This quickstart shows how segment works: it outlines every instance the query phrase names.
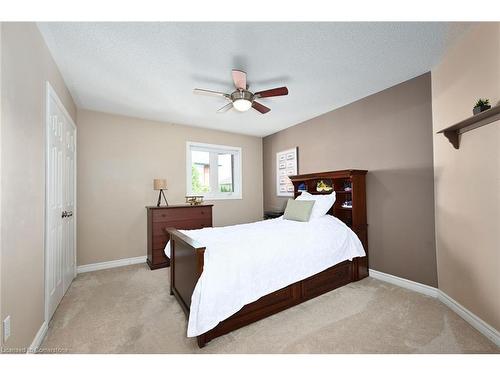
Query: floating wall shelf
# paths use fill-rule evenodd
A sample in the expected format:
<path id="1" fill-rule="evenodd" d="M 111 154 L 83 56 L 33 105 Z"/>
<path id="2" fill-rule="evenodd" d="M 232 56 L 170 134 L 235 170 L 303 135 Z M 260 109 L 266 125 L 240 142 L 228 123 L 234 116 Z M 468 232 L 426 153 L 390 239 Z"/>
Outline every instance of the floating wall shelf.
<path id="1" fill-rule="evenodd" d="M 495 121 L 500 120 L 500 105 L 499 105 L 473 116 L 442 130 L 436 133 L 443 133 L 454 147 L 455 149 L 459 149 L 460 139 L 460 135 L 464 133 L 482 126 L 486 125 Z"/>

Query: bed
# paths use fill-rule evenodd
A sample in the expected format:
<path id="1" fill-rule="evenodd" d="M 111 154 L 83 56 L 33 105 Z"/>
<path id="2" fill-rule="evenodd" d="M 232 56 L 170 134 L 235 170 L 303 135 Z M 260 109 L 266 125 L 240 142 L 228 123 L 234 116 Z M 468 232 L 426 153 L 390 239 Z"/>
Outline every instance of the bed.
<path id="1" fill-rule="evenodd" d="M 337 194 L 336 202 L 326 215 L 307 222 L 298 222 L 279 218 L 252 223 L 231 226 L 182 231 L 166 227 L 170 239 L 165 250 L 171 261 L 170 293 L 176 297 L 188 318 L 187 337 L 196 337 L 200 349 L 212 339 L 359 279 L 367 276 L 368 263 L 366 229 L 366 205 L 364 183 L 365 171 L 347 170 L 295 176 L 290 177 L 295 188 L 294 196 L 300 195 L 299 188 L 317 194 L 316 187 L 319 182 L 332 185 L 332 191 L 322 191 L 321 194 Z M 345 202 L 352 202 L 352 208 L 342 207 Z M 347 181 L 350 185 L 349 191 L 344 189 Z"/>

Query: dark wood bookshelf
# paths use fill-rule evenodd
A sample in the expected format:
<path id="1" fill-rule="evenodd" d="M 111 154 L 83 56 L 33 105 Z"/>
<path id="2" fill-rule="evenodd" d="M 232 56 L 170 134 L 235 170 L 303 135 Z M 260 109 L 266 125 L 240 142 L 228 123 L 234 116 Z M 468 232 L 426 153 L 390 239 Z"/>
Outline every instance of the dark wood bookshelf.
<path id="1" fill-rule="evenodd" d="M 500 120 L 500 104 L 491 108 L 476 115 L 470 117 L 444 129 L 437 132 L 437 134 L 443 133 L 455 149 L 459 149 L 460 143 L 460 136 L 464 133 L 486 125 L 495 121 Z"/>
<path id="2" fill-rule="evenodd" d="M 342 221 L 354 231 L 360 239 L 366 252 L 368 253 L 367 222 L 366 207 L 366 187 L 365 178 L 367 170 L 341 170 L 336 171 L 290 176 L 291 181 L 294 185 L 294 194 L 295 198 L 302 192 L 297 189 L 301 187 L 311 194 L 331 194 L 332 191 L 327 192 L 323 191 L 317 192 L 317 186 L 318 182 L 322 181 L 333 188 L 336 194 L 336 200 L 329 213 Z M 346 201 L 352 201 L 352 207 L 348 208 L 341 205 Z M 350 191 L 343 190 L 347 183 L 352 187 Z M 366 271 L 368 266 L 366 257 L 359 261 L 365 262 Z"/>

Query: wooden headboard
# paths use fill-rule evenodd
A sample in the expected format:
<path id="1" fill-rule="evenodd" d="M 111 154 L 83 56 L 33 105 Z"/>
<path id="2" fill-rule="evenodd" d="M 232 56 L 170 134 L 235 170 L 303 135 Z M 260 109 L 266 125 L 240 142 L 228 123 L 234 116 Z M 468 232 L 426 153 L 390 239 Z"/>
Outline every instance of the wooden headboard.
<path id="1" fill-rule="evenodd" d="M 290 178 L 294 186 L 294 198 L 301 194 L 301 190 L 305 190 L 311 194 L 330 194 L 335 190 L 336 197 L 336 201 L 328 213 L 340 219 L 356 233 L 360 239 L 366 252 L 368 253 L 367 225 L 366 202 L 366 186 L 365 182 L 366 170 L 341 170 L 337 171 L 332 171 L 290 176 Z M 351 207 L 346 207 L 345 202 L 352 202 Z M 368 265 L 366 256 L 366 273 Z"/>

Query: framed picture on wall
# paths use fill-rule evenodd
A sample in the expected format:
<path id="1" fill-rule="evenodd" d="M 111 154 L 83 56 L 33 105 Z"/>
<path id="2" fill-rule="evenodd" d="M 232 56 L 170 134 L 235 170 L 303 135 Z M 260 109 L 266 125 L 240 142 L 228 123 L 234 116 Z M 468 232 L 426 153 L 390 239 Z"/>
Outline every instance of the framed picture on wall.
<path id="1" fill-rule="evenodd" d="M 276 188 L 277 196 L 289 197 L 293 197 L 294 188 L 292 183 L 288 176 L 294 175 L 298 175 L 298 148 L 296 147 L 283 151 L 277 152 L 276 157 Z"/>

